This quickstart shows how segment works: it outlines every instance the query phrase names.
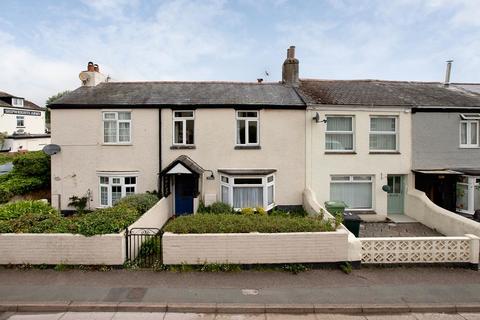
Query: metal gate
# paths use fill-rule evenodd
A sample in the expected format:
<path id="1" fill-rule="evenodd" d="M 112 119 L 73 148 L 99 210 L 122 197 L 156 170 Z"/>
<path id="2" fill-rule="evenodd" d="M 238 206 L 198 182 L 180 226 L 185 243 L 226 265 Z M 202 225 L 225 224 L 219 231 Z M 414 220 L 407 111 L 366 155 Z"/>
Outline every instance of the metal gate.
<path id="1" fill-rule="evenodd" d="M 156 228 L 133 228 L 129 230 L 127 229 L 125 233 L 126 239 L 126 260 L 133 265 L 142 268 L 148 268 L 152 267 L 156 264 L 162 264 L 162 255 L 161 240 L 162 234 L 160 229 Z"/>

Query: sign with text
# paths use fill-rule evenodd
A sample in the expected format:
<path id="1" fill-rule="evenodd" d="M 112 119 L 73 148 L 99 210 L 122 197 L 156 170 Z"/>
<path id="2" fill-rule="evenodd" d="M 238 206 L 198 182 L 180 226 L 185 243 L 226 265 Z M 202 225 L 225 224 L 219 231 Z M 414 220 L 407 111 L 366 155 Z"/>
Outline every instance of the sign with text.
<path id="1" fill-rule="evenodd" d="M 22 110 L 10 109 L 4 109 L 4 114 L 9 114 L 22 115 L 37 116 L 41 116 L 41 112 L 37 111 Z"/>

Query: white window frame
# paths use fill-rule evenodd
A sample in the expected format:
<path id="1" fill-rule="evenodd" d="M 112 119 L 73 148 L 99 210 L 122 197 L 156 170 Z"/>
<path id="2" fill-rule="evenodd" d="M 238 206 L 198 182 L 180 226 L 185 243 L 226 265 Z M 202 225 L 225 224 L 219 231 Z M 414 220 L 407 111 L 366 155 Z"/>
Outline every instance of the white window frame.
<path id="1" fill-rule="evenodd" d="M 12 98 L 12 106 L 19 107 L 24 107 L 24 99 L 22 98 Z"/>
<path id="2" fill-rule="evenodd" d="M 191 146 L 195 144 L 195 111 L 193 110 L 173 110 L 172 131 L 172 144 L 175 145 L 179 146 L 186 145 Z M 187 142 L 187 132 L 186 128 L 187 128 L 186 124 L 187 120 L 192 120 L 194 121 L 193 126 L 193 143 L 189 144 Z M 182 137 L 182 143 L 176 143 L 175 140 L 176 135 L 175 132 L 175 122 L 179 122 L 182 123 L 183 132 Z M 176 112 L 192 112 L 192 116 L 190 117 L 178 117 L 176 116 Z"/>
<path id="3" fill-rule="evenodd" d="M 399 151 L 399 130 L 398 125 L 399 121 L 397 116 L 390 116 L 372 115 L 374 116 L 370 116 L 369 131 L 369 151 L 372 152 L 389 152 L 394 153 Z M 372 135 L 395 135 L 395 149 L 372 149 L 370 143 L 370 136 Z M 395 131 L 372 131 L 371 128 L 371 122 L 374 118 L 378 119 L 379 118 L 383 118 L 394 119 L 395 123 Z"/>
<path id="4" fill-rule="evenodd" d="M 347 174 L 343 175 L 340 174 L 336 175 L 331 175 L 330 178 L 330 185 L 333 183 L 339 183 L 343 184 L 348 183 L 370 183 L 371 185 L 371 195 L 372 193 L 371 204 L 372 204 L 371 208 L 347 208 L 347 211 L 370 211 L 374 210 L 374 202 L 375 198 L 374 191 L 374 175 L 364 174 L 366 175 L 349 175 Z M 368 180 L 355 180 L 356 177 L 367 177 L 370 179 Z M 340 177 L 344 177 L 348 179 L 342 180 L 334 180 L 334 178 L 342 178 Z M 340 199 L 330 199 L 333 200 L 342 200 Z"/>
<path id="5" fill-rule="evenodd" d="M 102 111 L 102 117 L 103 129 L 102 133 L 103 139 L 103 144 L 110 145 L 130 145 L 132 142 L 132 112 L 130 111 Z M 105 141 L 105 122 L 107 121 L 115 121 L 116 131 L 116 141 L 114 142 L 109 142 Z M 120 123 L 128 123 L 129 125 L 129 140 L 127 141 L 119 141 L 120 131 Z M 126 120 L 124 119 L 120 120 L 119 117 L 119 113 L 129 113 L 130 115 L 130 119 Z M 114 114 L 116 118 L 112 119 L 106 119 L 106 114 Z"/>
<path id="6" fill-rule="evenodd" d="M 260 144 L 260 130 L 259 123 L 260 115 L 258 110 L 236 110 L 235 113 L 236 114 L 235 121 L 235 145 L 238 146 L 259 146 Z M 249 124 L 250 122 L 254 122 L 256 123 L 257 133 L 256 138 L 257 142 L 253 143 L 249 142 Z M 243 144 L 239 143 L 239 138 L 238 121 L 240 120 L 244 120 L 245 122 L 245 143 Z M 254 112 L 256 113 L 256 117 L 245 117 L 239 116 L 240 111 L 241 112 Z"/>
<path id="7" fill-rule="evenodd" d="M 480 139 L 479 130 L 480 120 L 461 120 L 459 126 L 459 147 L 462 148 L 479 148 L 479 137 Z M 476 123 L 477 132 L 476 136 L 477 142 L 476 144 L 472 144 L 471 141 L 471 131 L 472 123 Z M 462 124 L 466 124 L 467 129 L 466 136 L 466 143 L 462 145 Z"/>
<path id="8" fill-rule="evenodd" d="M 134 192 L 130 194 L 134 194 L 137 193 L 138 175 L 134 174 L 127 174 L 123 175 L 115 174 L 104 174 L 106 173 L 100 174 L 99 172 L 98 176 L 99 190 L 98 188 L 99 194 L 99 207 L 109 207 L 113 206 L 112 193 L 112 186 L 121 186 L 121 198 L 127 196 L 127 190 L 126 192 L 127 187 L 134 187 Z M 102 187 L 107 189 L 107 203 L 102 203 Z M 126 184 L 126 178 L 135 178 L 135 184 Z M 102 183 L 102 178 L 108 178 L 108 183 Z M 114 179 L 119 179 L 119 182 L 114 183 Z"/>
<path id="9" fill-rule="evenodd" d="M 276 190 L 275 183 L 276 178 L 275 174 L 261 175 L 248 175 L 232 176 L 224 174 L 221 174 L 220 179 L 220 199 L 222 202 L 222 187 L 228 187 L 228 200 L 227 204 L 233 207 L 233 188 L 252 187 L 263 187 L 263 208 L 267 211 L 275 207 Z M 235 184 L 235 179 L 261 179 L 263 183 L 259 184 Z M 268 187 L 273 185 L 273 199 L 272 203 L 268 204 Z M 270 177 L 274 177 L 272 181 L 268 181 Z M 240 210 L 243 208 L 234 208 L 234 210 Z"/>
<path id="10" fill-rule="evenodd" d="M 16 116 L 16 127 L 19 128 L 25 128 L 25 116 Z M 19 121 L 23 122 L 21 123 L 23 124 L 19 125 Z"/>
<path id="11" fill-rule="evenodd" d="M 330 118 L 351 118 L 352 120 L 352 130 L 350 131 L 328 131 L 328 125 L 325 128 L 325 143 L 324 147 L 326 152 L 329 153 L 350 153 L 355 152 L 356 148 L 355 126 L 355 116 L 351 115 L 327 115 L 325 116 L 328 124 L 328 122 L 329 117 Z M 328 149 L 327 146 L 327 135 L 329 135 L 330 134 L 339 134 L 352 135 L 352 149 L 339 150 L 337 149 Z"/>
<path id="12" fill-rule="evenodd" d="M 467 182 L 457 181 L 456 189 L 457 187 L 458 189 L 458 185 L 462 185 L 467 187 L 466 191 L 467 201 L 467 208 L 462 208 L 456 207 L 456 210 L 459 212 L 468 214 L 472 215 L 474 214 L 476 209 L 475 206 L 475 192 L 479 192 L 480 187 L 480 183 L 478 181 L 480 178 L 480 176 L 471 176 L 466 175 L 462 176 L 462 178 L 467 180 Z"/>

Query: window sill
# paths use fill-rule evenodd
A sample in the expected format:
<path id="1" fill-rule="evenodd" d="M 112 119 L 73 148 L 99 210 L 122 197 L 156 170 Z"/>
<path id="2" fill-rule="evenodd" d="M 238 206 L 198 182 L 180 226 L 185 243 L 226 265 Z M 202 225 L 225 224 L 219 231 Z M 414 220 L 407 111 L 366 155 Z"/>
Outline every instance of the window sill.
<path id="1" fill-rule="evenodd" d="M 341 152 L 335 151 L 325 151 L 325 154 L 330 155 L 353 155 L 358 154 L 354 151 Z"/>
<path id="2" fill-rule="evenodd" d="M 460 146 L 459 149 L 479 149 L 480 147 L 480 146 Z"/>
<path id="3" fill-rule="evenodd" d="M 257 150 L 261 149 L 261 146 L 257 145 L 258 146 L 235 146 L 234 149 L 237 150 Z"/>
<path id="4" fill-rule="evenodd" d="M 190 149 L 196 149 L 196 146 L 194 145 L 172 145 L 170 148 L 171 150 L 175 150 Z"/>
<path id="5" fill-rule="evenodd" d="M 398 151 L 370 151 L 369 154 L 373 154 L 386 155 L 391 154 L 389 155 L 394 154 L 402 154 Z"/>
<path id="6" fill-rule="evenodd" d="M 131 146 L 134 144 L 130 143 L 102 143 L 102 146 Z"/>

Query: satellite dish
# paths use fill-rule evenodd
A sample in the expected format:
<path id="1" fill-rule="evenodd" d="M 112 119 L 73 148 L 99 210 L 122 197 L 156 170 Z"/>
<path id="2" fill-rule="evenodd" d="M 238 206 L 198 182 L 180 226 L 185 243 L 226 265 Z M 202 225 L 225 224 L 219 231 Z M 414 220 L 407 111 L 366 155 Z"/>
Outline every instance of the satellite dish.
<path id="1" fill-rule="evenodd" d="M 87 81 L 89 79 L 89 75 L 85 72 L 81 72 L 79 75 L 79 79 L 82 81 Z"/>
<path id="2" fill-rule="evenodd" d="M 59 153 L 61 151 L 61 147 L 59 145 L 53 144 L 49 144 L 42 148 L 44 153 L 51 156 L 52 155 Z"/>
<path id="3" fill-rule="evenodd" d="M 386 185 L 383 185 L 382 188 L 383 191 L 388 192 L 391 190 L 390 186 Z"/>

